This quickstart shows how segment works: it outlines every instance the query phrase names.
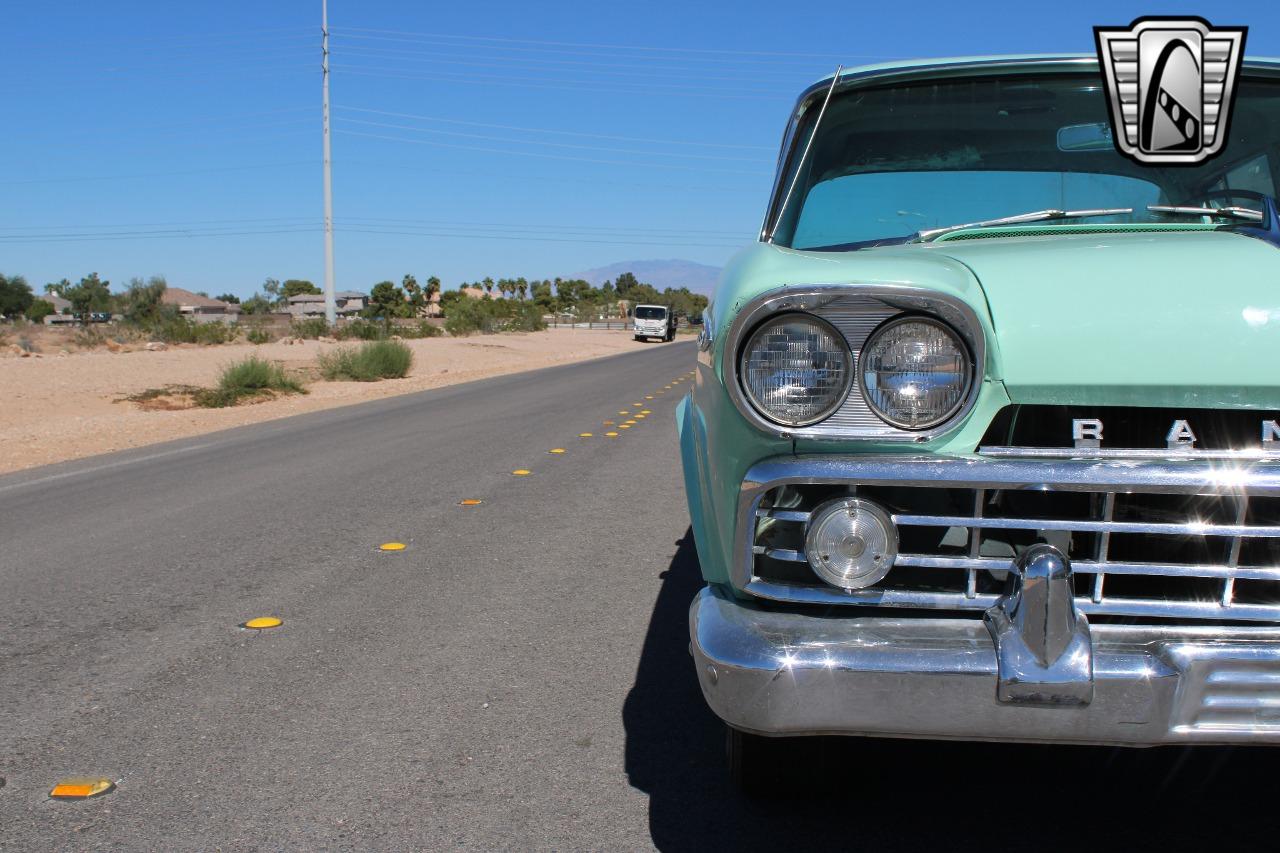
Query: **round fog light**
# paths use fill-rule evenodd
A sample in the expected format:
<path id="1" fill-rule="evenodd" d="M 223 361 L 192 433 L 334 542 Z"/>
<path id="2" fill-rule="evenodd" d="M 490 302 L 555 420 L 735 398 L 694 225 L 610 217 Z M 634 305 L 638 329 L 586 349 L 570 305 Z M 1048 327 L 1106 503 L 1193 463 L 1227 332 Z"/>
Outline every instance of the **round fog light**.
<path id="1" fill-rule="evenodd" d="M 876 584 L 889 572 L 896 558 L 898 542 L 896 529 L 888 513 L 874 502 L 858 498 L 842 498 L 823 503 L 811 514 L 806 533 L 805 546 L 807 559 L 814 571 L 826 582 L 845 589 L 862 589 Z"/>

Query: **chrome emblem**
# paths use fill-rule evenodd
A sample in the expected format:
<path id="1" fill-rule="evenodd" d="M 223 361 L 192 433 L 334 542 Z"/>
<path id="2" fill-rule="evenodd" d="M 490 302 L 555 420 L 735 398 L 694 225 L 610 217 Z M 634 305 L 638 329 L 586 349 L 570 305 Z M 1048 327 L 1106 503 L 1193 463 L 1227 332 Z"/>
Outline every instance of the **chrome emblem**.
<path id="1" fill-rule="evenodd" d="M 1094 27 L 1098 53 L 1110 104 L 1113 138 L 1120 153 L 1143 165 L 1198 164 L 1218 155 L 1225 146 L 1235 88 L 1248 27 L 1214 27 L 1201 18 L 1139 18 L 1128 28 Z"/>
<path id="2" fill-rule="evenodd" d="M 1104 423 L 1100 418 L 1072 419 L 1072 434 L 1074 446 L 1078 449 L 1100 448 L 1102 446 Z M 1197 437 L 1189 421 L 1185 419 L 1175 419 L 1166 435 L 1166 447 L 1172 450 L 1196 450 Z M 1280 422 L 1269 419 L 1262 419 L 1260 423 L 1260 437 L 1263 448 L 1269 450 L 1280 445 Z"/>

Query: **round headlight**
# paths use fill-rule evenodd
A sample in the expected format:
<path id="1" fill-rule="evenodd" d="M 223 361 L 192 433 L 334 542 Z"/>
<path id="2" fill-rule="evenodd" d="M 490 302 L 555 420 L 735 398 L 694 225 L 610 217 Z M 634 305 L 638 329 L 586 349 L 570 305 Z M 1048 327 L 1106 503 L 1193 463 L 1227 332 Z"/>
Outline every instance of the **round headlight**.
<path id="1" fill-rule="evenodd" d="M 741 385 L 752 406 L 767 418 L 782 425 L 796 427 L 814 424 L 828 417 L 842 404 L 848 393 L 852 377 L 851 354 L 844 338 L 833 326 L 816 316 L 800 313 L 781 314 L 763 323 L 751 336 L 741 353 L 740 370 Z"/>
<path id="2" fill-rule="evenodd" d="M 892 567 L 897 553 L 897 532 L 889 514 L 874 502 L 857 498 L 842 498 L 826 502 L 816 508 L 810 517 L 805 540 L 806 557 L 814 571 L 826 582 L 847 589 L 863 589 L 880 581 Z"/>
<path id="3" fill-rule="evenodd" d="M 956 333 L 939 321 L 918 317 L 908 317 L 887 323 L 874 333 L 863 348 L 859 361 L 859 382 L 866 401 L 876 414 L 891 425 L 910 430 L 929 429 L 947 421 L 962 407 L 970 390 L 973 368 L 967 349 Z"/>

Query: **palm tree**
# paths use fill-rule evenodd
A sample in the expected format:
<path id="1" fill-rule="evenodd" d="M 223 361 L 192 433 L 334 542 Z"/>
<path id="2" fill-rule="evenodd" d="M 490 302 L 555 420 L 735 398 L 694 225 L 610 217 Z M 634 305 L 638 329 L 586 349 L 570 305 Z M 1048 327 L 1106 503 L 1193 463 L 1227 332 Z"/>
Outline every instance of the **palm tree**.
<path id="1" fill-rule="evenodd" d="M 525 301 L 528 290 L 528 281 L 522 277 L 516 281 L 516 287 L 518 291 L 520 300 Z"/>
<path id="2" fill-rule="evenodd" d="M 483 280 L 482 284 L 486 292 L 486 294 L 491 295 L 494 287 L 494 282 L 492 278 L 487 277 Z"/>

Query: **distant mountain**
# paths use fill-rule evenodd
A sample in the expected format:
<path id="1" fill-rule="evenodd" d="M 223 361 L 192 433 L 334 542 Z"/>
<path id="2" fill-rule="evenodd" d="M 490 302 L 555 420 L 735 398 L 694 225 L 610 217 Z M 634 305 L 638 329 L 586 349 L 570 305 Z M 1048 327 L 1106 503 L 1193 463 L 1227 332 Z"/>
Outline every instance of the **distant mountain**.
<path id="1" fill-rule="evenodd" d="M 711 296 L 720 273 L 720 268 L 686 260 L 670 259 L 666 260 L 639 260 L 620 262 L 574 274 L 569 277 L 583 279 L 598 287 L 606 280 L 615 280 L 621 273 L 632 272 L 640 282 L 650 284 L 658 289 L 686 287 L 693 292 Z"/>

